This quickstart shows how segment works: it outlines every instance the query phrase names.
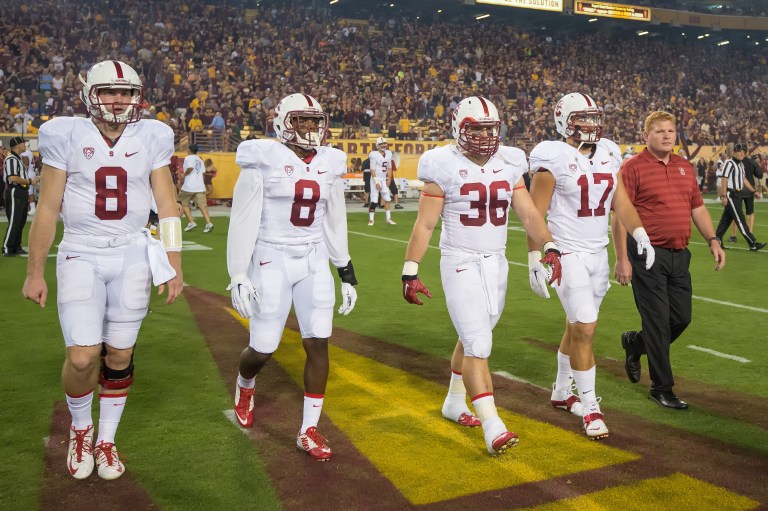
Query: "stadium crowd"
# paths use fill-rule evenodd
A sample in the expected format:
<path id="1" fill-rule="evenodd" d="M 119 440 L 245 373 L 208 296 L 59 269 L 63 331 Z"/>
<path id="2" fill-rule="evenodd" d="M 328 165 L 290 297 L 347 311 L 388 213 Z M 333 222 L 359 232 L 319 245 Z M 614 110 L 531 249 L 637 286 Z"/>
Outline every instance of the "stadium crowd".
<path id="1" fill-rule="evenodd" d="M 232 3 L 214 6 L 200 0 L 159 2 L 78 0 L 78 9 L 59 0 L 43 0 L 31 4 L 10 3 L 0 21 L 0 130 L 14 133 L 34 131 L 46 117 L 86 113 L 78 98 L 78 74 L 103 58 L 122 60 L 140 71 L 146 87 L 146 117 L 159 119 L 171 125 L 179 138 L 191 131 L 213 130 L 239 139 L 242 130 L 273 135 L 272 111 L 278 99 L 294 91 L 307 91 L 327 108 L 333 128 L 341 128 L 343 139 L 379 132 L 391 137 L 438 139 L 449 135 L 451 113 L 460 99 L 473 94 L 484 94 L 501 107 L 503 141 L 510 144 L 522 139 L 532 142 L 556 138 L 551 122 L 553 105 L 564 92 L 586 90 L 605 108 L 607 136 L 620 143 L 641 143 L 641 120 L 648 111 L 663 109 L 679 114 L 688 143 L 719 145 L 745 140 L 751 147 L 768 143 L 766 56 L 763 46 L 750 48 L 662 36 L 654 38 L 636 37 L 633 32 L 543 31 L 507 23 L 484 22 L 424 21 L 375 9 L 365 21 L 342 18 L 332 7 L 312 8 L 307 1 L 263 2 L 252 10 Z M 659 76 L 659 62 L 667 63 L 663 76 Z"/>

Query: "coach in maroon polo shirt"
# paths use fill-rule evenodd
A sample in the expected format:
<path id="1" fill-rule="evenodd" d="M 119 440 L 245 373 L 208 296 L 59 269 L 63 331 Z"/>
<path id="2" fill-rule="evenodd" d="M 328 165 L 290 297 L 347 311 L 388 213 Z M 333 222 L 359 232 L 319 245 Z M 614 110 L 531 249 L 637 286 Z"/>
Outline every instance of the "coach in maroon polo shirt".
<path id="1" fill-rule="evenodd" d="M 624 162 L 622 169 L 623 181 L 627 192 L 638 213 L 656 251 L 656 261 L 650 270 L 645 270 L 644 256 L 638 255 L 636 243 L 617 219 L 616 215 L 612 215 L 612 226 L 616 257 L 615 277 L 624 286 L 631 280 L 636 305 L 642 321 L 642 330 L 622 333 L 621 341 L 626 353 L 625 369 L 632 384 L 640 380 L 640 356 L 647 353 L 651 382 L 650 398 L 665 407 L 681 410 L 689 406 L 672 392 L 674 383 L 670 359 L 670 344 L 680 336 L 690 323 L 692 312 L 692 289 L 689 268 L 691 254 L 687 247 L 691 233 L 691 219 L 707 242 L 716 263 L 715 271 L 721 269 L 725 263 L 725 255 L 715 234 L 711 218 L 704 205 L 693 168 L 687 160 L 673 153 L 676 136 L 675 116 L 667 112 L 655 111 L 645 119 L 643 136 L 647 146 L 641 153 Z"/>

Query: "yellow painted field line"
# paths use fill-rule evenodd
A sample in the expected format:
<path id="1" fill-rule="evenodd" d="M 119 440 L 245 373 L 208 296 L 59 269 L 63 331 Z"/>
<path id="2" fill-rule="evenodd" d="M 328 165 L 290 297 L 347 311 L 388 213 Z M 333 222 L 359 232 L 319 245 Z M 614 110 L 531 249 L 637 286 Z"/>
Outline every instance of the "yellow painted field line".
<path id="1" fill-rule="evenodd" d="M 526 509 L 525 511 L 596 511 L 650 509 L 685 511 L 745 511 L 759 507 L 759 502 L 682 474 L 673 474 L 669 476 L 645 480 L 634 484 L 618 486 L 574 498 L 566 499 Z"/>
<path id="2" fill-rule="evenodd" d="M 422 378 L 331 345 L 330 350 L 331 370 L 323 412 L 348 436 L 352 442 L 409 501 L 415 504 L 425 504 L 599 468 L 638 459 L 637 455 L 588 440 L 583 436 L 500 409 L 500 415 L 509 428 L 521 436 L 520 446 L 495 459 L 487 453 L 481 429 L 464 428 L 442 418 L 440 410 L 447 388 Z M 298 386 L 302 387 L 305 356 L 298 333 L 285 329 L 281 345 L 273 357 L 288 373 Z M 247 322 L 231 311 L 246 327 Z"/>

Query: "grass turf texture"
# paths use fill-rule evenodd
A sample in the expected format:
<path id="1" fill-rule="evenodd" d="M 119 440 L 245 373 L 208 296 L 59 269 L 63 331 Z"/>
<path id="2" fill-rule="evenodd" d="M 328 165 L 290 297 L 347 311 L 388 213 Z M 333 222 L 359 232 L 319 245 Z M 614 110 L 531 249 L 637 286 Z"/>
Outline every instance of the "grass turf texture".
<path id="1" fill-rule="evenodd" d="M 231 407 L 231 389 L 225 388 L 183 298 L 169 307 L 153 296 L 152 310 L 141 331 L 137 353 L 137 377 L 118 435 L 118 446 L 126 453 L 128 470 L 162 509 L 209 509 L 231 507 L 246 509 L 276 509 L 280 507 L 258 456 L 247 438 L 222 417 L 221 410 Z M 35 304 L 21 299 L 20 291 L 26 268 L 25 258 L 4 258 L 1 263 L 3 355 L 0 359 L 0 391 L 4 397 L 0 413 L 0 455 L 5 462 L 0 468 L 0 509 L 37 509 L 43 462 L 43 439 L 48 434 L 53 403 L 63 399 L 59 377 L 63 351 L 55 305 L 54 259 L 50 257 L 47 274 L 50 291 L 48 307 L 41 311 Z M 672 348 L 673 369 L 681 382 L 676 389 L 685 400 L 687 387 L 702 385 L 768 398 L 765 349 L 768 323 L 765 283 L 768 252 L 749 253 L 742 237 L 728 252 L 727 268 L 717 274 L 705 244 L 694 230 L 691 246 L 694 296 L 762 309 L 756 311 L 694 298 L 694 322 Z M 435 297 L 420 308 L 404 303 L 400 293 L 400 269 L 415 213 L 396 212 L 397 227 L 379 222 L 370 229 L 362 213 L 349 215 L 350 247 L 360 283 L 358 307 L 349 317 L 335 317 L 335 326 L 448 359 L 456 338 L 445 307 L 438 271 L 439 250 L 429 249 L 419 273 Z M 552 384 L 556 366 L 554 354 L 522 339 L 531 338 L 556 346 L 563 332 L 564 314 L 556 296 L 547 302 L 535 296 L 528 287 L 524 234 L 513 214 L 507 253 L 511 264 L 506 309 L 495 331 L 492 371 L 506 371 L 545 388 Z M 765 430 L 702 408 L 695 401 L 687 413 L 674 413 L 647 401 L 647 388 L 605 373 L 598 368 L 597 386 L 609 426 L 611 408 L 670 426 L 768 454 Z M 214 250 L 184 250 L 185 283 L 226 295 L 226 218 L 215 218 L 216 230 L 206 235 L 199 229 L 185 234 L 185 240 Z M 614 285 L 603 302 L 595 343 L 596 356 L 624 360 L 619 338 L 621 331 L 640 328 L 630 289 Z M 768 240 L 768 204 L 757 202 L 755 234 L 759 240 Z M 743 357 L 752 362 L 743 364 L 686 348 L 691 344 Z M 722 209 L 718 204 L 707 206 L 716 222 Z M 436 247 L 440 233 L 436 231 L 431 244 Z M 545 402 L 529 406 L 550 406 Z"/>

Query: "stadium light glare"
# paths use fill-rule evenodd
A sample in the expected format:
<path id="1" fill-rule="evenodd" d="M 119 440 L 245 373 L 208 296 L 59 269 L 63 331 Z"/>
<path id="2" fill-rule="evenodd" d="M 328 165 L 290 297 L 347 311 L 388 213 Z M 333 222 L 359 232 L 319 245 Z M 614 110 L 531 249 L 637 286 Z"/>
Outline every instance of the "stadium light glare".
<path id="1" fill-rule="evenodd" d="M 706 36 L 703 35 L 700 35 L 696 38 L 698 39 L 702 39 Z"/>
<path id="2" fill-rule="evenodd" d="M 729 44 L 729 41 L 727 40 L 719 42 L 716 44 L 719 46 L 723 46 Z"/>
<path id="3" fill-rule="evenodd" d="M 644 36 L 649 34 L 649 32 L 647 31 L 640 31 L 636 34 L 639 36 Z"/>
<path id="4" fill-rule="evenodd" d="M 443 12 L 442 9 L 438 9 L 437 13 L 442 13 Z"/>
<path id="5" fill-rule="evenodd" d="M 339 0 L 332 0 L 328 3 L 331 5 L 338 3 Z"/>
<path id="6" fill-rule="evenodd" d="M 592 18 L 587 21 L 590 22 L 595 22 L 599 20 L 596 18 Z"/>
<path id="7" fill-rule="evenodd" d="M 475 17 L 476 20 L 481 20 L 490 17 L 490 14 L 483 14 Z"/>

